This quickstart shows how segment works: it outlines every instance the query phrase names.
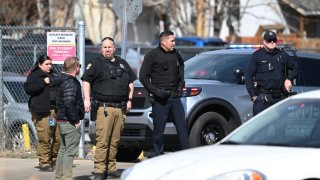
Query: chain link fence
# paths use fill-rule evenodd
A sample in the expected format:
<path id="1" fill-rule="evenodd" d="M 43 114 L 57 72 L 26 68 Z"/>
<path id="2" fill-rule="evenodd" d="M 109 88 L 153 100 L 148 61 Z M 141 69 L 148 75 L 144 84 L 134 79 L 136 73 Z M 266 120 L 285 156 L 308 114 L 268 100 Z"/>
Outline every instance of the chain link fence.
<path id="1" fill-rule="evenodd" d="M 38 56 L 47 54 L 47 32 L 75 32 L 79 42 L 85 42 L 83 37 L 79 36 L 79 27 L 44 27 L 22 26 L 0 26 L 0 91 L 3 91 L 0 94 L 0 151 L 6 151 L 24 153 L 35 152 L 37 143 L 37 136 L 28 107 L 28 97 L 23 88 L 23 86 L 30 71 L 34 66 Z M 90 152 L 90 142 L 85 136 L 87 129 L 84 125 L 83 128 L 83 136 L 78 154 L 84 157 Z M 53 68 L 58 74 L 62 71 L 63 65 L 54 63 Z M 78 42 L 77 47 L 78 58 L 81 51 L 84 51 L 84 48 L 81 49 Z M 89 119 L 87 114 L 86 119 L 82 121 L 86 124 Z"/>

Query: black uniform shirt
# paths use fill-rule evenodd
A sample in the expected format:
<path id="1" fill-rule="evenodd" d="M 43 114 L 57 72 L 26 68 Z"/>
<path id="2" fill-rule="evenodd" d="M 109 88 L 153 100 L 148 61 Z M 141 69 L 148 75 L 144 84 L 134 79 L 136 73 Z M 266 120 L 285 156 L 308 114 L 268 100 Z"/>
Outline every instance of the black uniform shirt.
<path id="1" fill-rule="evenodd" d="M 268 90 L 281 90 L 283 86 L 285 79 L 293 80 L 298 73 L 298 67 L 297 62 L 291 59 L 288 54 L 276 48 L 274 50 L 272 53 L 268 52 L 265 48 L 261 48 L 252 54 L 252 57 L 248 64 L 245 75 L 246 81 L 246 86 L 249 93 L 251 97 L 255 96 L 253 84 L 255 78 L 258 87 Z M 292 70 L 291 73 L 286 73 L 285 68 Z"/>
<path id="2" fill-rule="evenodd" d="M 169 90 L 173 90 L 178 88 L 180 82 L 184 82 L 183 71 L 184 64 L 179 53 L 174 50 L 170 52 L 167 52 L 159 46 L 159 47 L 153 49 L 149 52 L 146 55 L 140 70 L 139 78 L 141 82 L 148 91 L 152 93 L 156 92 L 157 88 L 160 88 Z M 182 72 L 179 72 L 179 68 L 180 70 Z"/>
<path id="3" fill-rule="evenodd" d="M 105 96 L 104 92 L 100 91 L 102 86 L 103 87 L 107 86 L 108 90 L 110 90 L 110 88 L 118 88 L 116 87 L 111 87 L 105 84 L 102 84 L 105 79 L 108 78 L 105 72 L 109 70 L 104 67 L 106 67 L 105 64 L 106 64 L 108 60 L 106 59 L 101 55 L 101 56 L 93 60 L 92 61 L 92 62 L 87 65 L 86 70 L 81 78 L 83 80 L 89 82 L 92 89 L 91 88 L 91 93 L 93 97 L 100 100 L 104 99 L 103 96 Z M 121 58 L 117 56 L 115 56 L 115 61 L 113 62 L 108 62 L 117 65 L 123 66 L 124 69 L 128 70 L 129 76 L 129 80 L 128 84 L 133 83 L 133 81 L 137 79 L 136 75 L 134 73 L 127 62 Z"/>

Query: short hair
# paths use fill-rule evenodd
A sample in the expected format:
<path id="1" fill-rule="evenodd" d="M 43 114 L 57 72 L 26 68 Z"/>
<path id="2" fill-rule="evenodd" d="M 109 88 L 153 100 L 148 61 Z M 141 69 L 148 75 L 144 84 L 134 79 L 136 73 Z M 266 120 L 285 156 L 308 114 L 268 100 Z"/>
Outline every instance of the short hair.
<path id="1" fill-rule="evenodd" d="M 77 57 L 68 57 L 64 62 L 64 71 L 67 72 L 72 72 L 75 68 L 75 67 L 79 66 L 79 61 Z"/>
<path id="2" fill-rule="evenodd" d="M 162 44 L 160 43 L 168 37 L 168 36 L 173 35 L 175 34 L 171 31 L 167 30 L 162 32 L 161 32 L 159 36 L 159 43 Z"/>
<path id="3" fill-rule="evenodd" d="M 108 40 L 112 41 L 114 44 L 114 39 L 110 37 L 104 37 L 101 42 L 102 43 L 104 42 L 102 41 Z"/>

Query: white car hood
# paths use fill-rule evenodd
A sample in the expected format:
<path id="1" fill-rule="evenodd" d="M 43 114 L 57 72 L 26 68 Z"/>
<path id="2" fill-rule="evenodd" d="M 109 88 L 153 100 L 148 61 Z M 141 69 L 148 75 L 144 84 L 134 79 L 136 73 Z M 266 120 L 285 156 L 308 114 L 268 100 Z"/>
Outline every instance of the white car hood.
<path id="1" fill-rule="evenodd" d="M 167 180 L 188 179 L 207 179 L 214 176 L 233 171 L 250 169 L 252 170 L 256 170 L 262 173 L 269 179 L 300 179 L 314 177 L 320 177 L 319 164 L 320 166 L 320 149 L 312 148 L 297 148 L 283 147 L 261 146 L 233 145 L 211 145 L 213 146 L 208 146 L 169 154 L 153 158 L 137 164 L 133 167 L 126 179 L 129 180 L 140 180 L 144 179 L 149 180 L 155 179 L 159 180 L 163 179 Z"/>

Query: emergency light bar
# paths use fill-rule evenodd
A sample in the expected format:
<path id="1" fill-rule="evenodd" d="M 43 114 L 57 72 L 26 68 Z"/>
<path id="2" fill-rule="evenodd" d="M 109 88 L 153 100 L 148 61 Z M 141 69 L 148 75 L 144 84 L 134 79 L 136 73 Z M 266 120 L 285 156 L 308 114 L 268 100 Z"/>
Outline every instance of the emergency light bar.
<path id="1" fill-rule="evenodd" d="M 247 44 L 230 44 L 229 43 L 228 48 L 233 49 L 245 49 L 243 48 L 252 49 L 258 49 L 263 47 L 263 45 L 259 45 Z"/>
<path id="2" fill-rule="evenodd" d="M 227 47 L 227 49 L 258 49 L 263 48 L 263 45 L 259 44 L 258 45 L 256 44 L 229 44 Z M 294 44 L 277 44 L 277 47 L 283 49 L 287 51 L 297 51 L 296 48 L 292 45 Z"/>

